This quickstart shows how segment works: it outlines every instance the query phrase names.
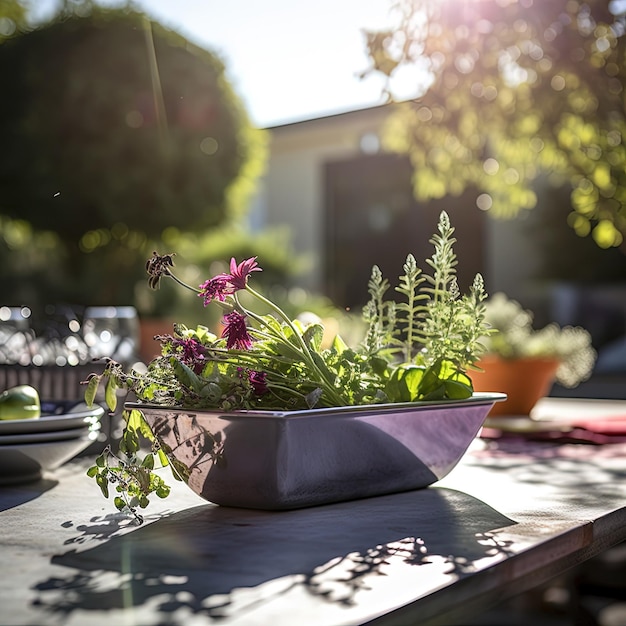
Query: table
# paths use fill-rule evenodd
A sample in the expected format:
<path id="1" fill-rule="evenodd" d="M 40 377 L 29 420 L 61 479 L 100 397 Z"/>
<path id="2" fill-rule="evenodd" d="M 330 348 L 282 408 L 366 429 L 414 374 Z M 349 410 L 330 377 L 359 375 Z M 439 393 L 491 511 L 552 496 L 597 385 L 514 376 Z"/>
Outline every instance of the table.
<path id="1" fill-rule="evenodd" d="M 275 513 L 219 507 L 204 501 L 178 482 L 169 498 L 152 502 L 142 527 L 117 512 L 84 473 L 90 459 L 76 459 L 34 484 L 0 488 L 1 565 L 3 576 L 0 598 L 0 623 L 5 625 L 124 626 L 182 625 L 275 626 L 453 624 L 495 602 L 532 587 L 626 539 L 626 442 L 599 446 L 532 442 L 522 439 L 476 440 L 459 465 L 443 480 L 428 489 L 301 510 Z M 560 408 L 589 414 L 607 409 L 608 404 L 567 401 Z M 626 401 L 610 404 L 610 409 L 626 411 Z"/>

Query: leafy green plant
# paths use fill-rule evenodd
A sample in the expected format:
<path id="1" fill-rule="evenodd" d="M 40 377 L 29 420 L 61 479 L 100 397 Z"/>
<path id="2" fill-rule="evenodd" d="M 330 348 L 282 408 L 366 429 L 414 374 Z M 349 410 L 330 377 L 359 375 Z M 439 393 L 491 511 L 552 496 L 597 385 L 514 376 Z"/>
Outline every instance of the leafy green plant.
<path id="1" fill-rule="evenodd" d="M 56 240 L 52 251 L 56 277 L 53 285 L 32 270 L 27 276 L 37 289 L 28 291 L 11 278 L 15 273 L 28 274 L 11 244 L 0 268 L 0 283 L 14 300 L 38 309 L 52 302 L 70 302 L 88 305 L 126 305 L 134 301 L 135 285 L 141 278 L 142 261 L 169 228 L 199 233 L 245 217 L 249 198 L 265 165 L 267 133 L 252 126 L 244 106 L 227 79 L 225 66 L 216 54 L 195 45 L 130 7 L 104 9 L 91 2 L 66 2 L 61 12 L 48 22 L 5 39 L 0 34 L 0 72 L 4 97 L 0 99 L 0 134 L 3 140 L 0 156 L 0 237 L 6 239 L 22 219 L 37 233 L 50 233 Z M 8 20 L 20 17 L 10 2 Z"/>
<path id="2" fill-rule="evenodd" d="M 592 346 L 591 336 L 585 328 L 568 326 L 562 327 L 555 323 L 551 323 L 540 329 L 533 329 L 533 313 L 521 306 L 519 302 L 510 299 L 503 293 L 496 293 L 485 302 L 485 319 L 494 331 L 486 340 L 487 352 L 505 359 L 530 358 L 556 358 L 561 362 L 556 373 L 556 381 L 566 387 L 575 387 L 590 376 L 594 366 L 597 354 Z"/>
<path id="3" fill-rule="evenodd" d="M 307 324 L 289 317 L 282 308 L 248 284 L 252 274 L 261 270 L 254 257 L 238 263 L 232 258 L 229 273 L 218 274 L 194 289 L 173 273 L 173 255 L 153 255 L 147 264 L 150 286 L 156 289 L 165 277 L 198 294 L 206 305 L 217 305 L 222 309 L 224 330 L 220 338 L 203 325 L 193 329 L 178 324 L 173 334 L 161 337 L 162 355 L 152 361 L 145 372 L 125 371 L 120 364 L 109 360 L 102 373 L 90 376 L 84 398 L 91 406 L 100 387 L 104 386 L 106 403 L 114 410 L 119 388 L 133 393 L 140 402 L 179 407 L 211 409 L 223 411 L 265 409 L 285 410 L 470 398 L 474 390 L 468 372 L 485 349 L 481 340 L 488 332 L 485 320 L 485 293 L 482 277 L 477 275 L 467 295 L 461 295 L 457 286 L 454 230 L 446 213 L 442 213 L 431 241 L 435 251 L 427 262 L 432 272 L 422 272 L 412 254 L 407 257 L 396 291 L 400 301 L 386 298 L 390 285 L 375 265 L 368 286 L 370 299 L 363 312 L 367 328 L 363 341 L 352 349 L 338 334 L 327 348 L 322 343 L 324 328 L 318 321 Z M 145 507 L 149 494 L 167 495 L 163 482 L 151 479 L 156 458 L 166 461 L 156 446 L 142 461 L 138 455 L 140 433 L 156 444 L 139 411 L 125 412 L 126 426 L 120 451 L 125 458 L 116 457 L 109 449 L 89 471 L 107 497 L 111 481 L 119 493 L 114 502 L 119 509 Z"/>
<path id="4" fill-rule="evenodd" d="M 621 246 L 626 232 L 626 152 L 623 148 L 626 120 L 624 107 L 626 10 L 624 3 L 601 0 L 554 0 L 547 2 L 424 0 L 395 0 L 392 4 L 393 25 L 389 30 L 366 33 L 371 69 L 365 72 L 384 79 L 389 97 L 394 94 L 397 76 L 402 93 L 407 94 L 406 76 L 415 76 L 414 95 L 393 112 L 381 139 L 387 150 L 408 155 L 414 169 L 414 194 L 421 201 L 448 196 L 458 196 L 465 190 L 477 190 L 476 205 L 496 216 L 508 217 L 536 207 L 540 187 L 545 184 L 570 191 L 566 223 L 581 237 L 589 236 L 602 249 Z"/>

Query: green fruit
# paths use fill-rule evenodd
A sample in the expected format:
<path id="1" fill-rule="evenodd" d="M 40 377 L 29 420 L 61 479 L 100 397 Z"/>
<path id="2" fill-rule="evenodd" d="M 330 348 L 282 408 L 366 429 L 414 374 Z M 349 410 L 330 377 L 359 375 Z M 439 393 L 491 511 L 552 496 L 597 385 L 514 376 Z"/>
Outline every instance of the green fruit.
<path id="1" fill-rule="evenodd" d="M 40 417 L 41 413 L 40 399 L 37 390 L 29 385 L 21 385 L 6 390 L 0 394 L 0 420 L 36 419 Z"/>

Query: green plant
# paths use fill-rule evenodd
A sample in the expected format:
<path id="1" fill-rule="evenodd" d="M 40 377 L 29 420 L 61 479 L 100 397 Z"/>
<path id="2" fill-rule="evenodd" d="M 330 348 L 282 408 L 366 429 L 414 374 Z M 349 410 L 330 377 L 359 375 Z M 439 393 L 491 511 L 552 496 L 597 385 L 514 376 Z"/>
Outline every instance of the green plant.
<path id="1" fill-rule="evenodd" d="M 414 169 L 414 194 L 420 200 L 460 195 L 465 189 L 477 189 L 477 205 L 495 216 L 509 217 L 536 206 L 541 173 L 545 173 L 548 184 L 571 192 L 567 222 L 579 236 L 590 236 L 600 248 L 620 247 L 626 233 L 626 152 L 622 146 L 626 127 L 624 100 L 626 35 L 626 5 L 605 0 L 497 1 L 397 0 L 393 3 L 394 27 L 386 31 L 368 33 L 367 44 L 373 72 L 387 81 L 389 95 L 393 94 L 395 77 L 415 76 L 414 96 L 393 112 L 383 138 L 386 148 L 409 156 Z M 406 94 L 406 80 L 400 83 Z"/>
<path id="2" fill-rule="evenodd" d="M 494 332 L 485 339 L 487 352 L 505 359 L 512 359 L 529 357 L 542 358 L 557 358 L 560 364 L 556 374 L 556 380 L 565 387 L 575 387 L 590 376 L 596 360 L 596 353 L 592 346 L 590 333 L 583 328 L 569 326 L 561 327 L 555 323 L 551 323 L 538 330 L 533 328 L 533 313 L 523 308 L 519 302 L 510 299 L 503 293 L 496 293 L 485 302 L 485 319 Z"/>
<path id="3" fill-rule="evenodd" d="M 2 26 L 0 29 L 0 43 L 4 40 L 16 35 L 27 26 L 28 7 L 18 0 L 2 0 L 0 3 L 0 23 Z"/>
<path id="4" fill-rule="evenodd" d="M 261 269 L 253 257 L 238 263 L 232 258 L 229 272 L 216 275 L 195 289 L 179 279 L 173 272 L 173 255 L 153 255 L 147 264 L 150 287 L 157 288 L 162 280 L 169 278 L 200 296 L 206 305 L 219 306 L 223 313 L 224 330 L 220 338 L 203 325 L 193 330 L 178 324 L 173 335 L 161 336 L 162 354 L 148 365 L 146 372 L 125 371 L 120 364 L 110 360 L 102 373 L 90 376 L 84 399 L 92 405 L 98 389 L 104 385 L 106 401 L 114 411 L 118 389 L 130 390 L 141 402 L 227 411 L 242 409 L 294 409 L 470 398 L 474 390 L 468 373 L 484 349 L 481 340 L 488 331 L 484 319 L 486 295 L 481 275 L 477 275 L 467 295 L 460 295 L 456 280 L 453 228 L 446 213 L 441 213 L 437 233 L 430 239 L 435 251 L 427 262 L 432 272 L 422 272 L 412 255 L 408 255 L 397 290 L 401 302 L 386 299 L 389 283 L 375 265 L 368 286 L 370 300 L 362 313 L 368 330 L 359 346 L 349 347 L 338 334 L 328 348 L 323 346 L 324 327 L 316 321 L 308 324 L 290 317 L 275 303 L 249 285 L 249 278 Z M 149 493 L 165 494 L 163 483 L 152 479 L 156 451 L 139 459 L 139 433 L 153 439 L 139 411 L 126 412 L 126 426 L 121 445 L 122 460 L 107 449 L 88 473 L 97 480 L 106 497 L 110 481 L 116 483 L 118 508 L 146 506 Z"/>
<path id="5" fill-rule="evenodd" d="M 266 133 L 252 126 L 243 105 L 227 79 L 223 63 L 217 55 L 195 45 L 130 8 L 108 9 L 85 2 L 65 4 L 65 9 L 50 22 L 0 41 L 0 72 L 4 97 L 0 99 L 0 134 L 3 140 L 0 156 L 0 214 L 14 222 L 25 220 L 35 232 L 53 233 L 56 239 L 57 282 L 50 291 L 42 281 L 28 302 L 33 308 L 60 301 L 119 306 L 134 302 L 134 286 L 141 278 L 141 262 L 160 242 L 163 231 L 171 227 L 197 232 L 244 218 L 248 199 L 264 166 Z M 12 272 L 25 273 L 17 256 L 9 255 L 0 276 L 0 286 L 9 286 Z"/>

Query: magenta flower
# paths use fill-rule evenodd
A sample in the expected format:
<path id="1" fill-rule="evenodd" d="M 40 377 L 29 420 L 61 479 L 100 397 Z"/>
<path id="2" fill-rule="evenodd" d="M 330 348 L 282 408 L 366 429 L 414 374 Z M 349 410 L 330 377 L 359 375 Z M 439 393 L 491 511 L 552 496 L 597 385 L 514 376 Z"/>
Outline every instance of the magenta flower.
<path id="1" fill-rule="evenodd" d="M 226 296 L 231 295 L 235 292 L 230 275 L 226 274 L 220 274 L 206 281 L 200 285 L 200 291 L 198 295 L 204 298 L 204 306 L 207 306 L 212 300 L 216 299 L 225 302 Z"/>
<path id="2" fill-rule="evenodd" d="M 200 287 L 200 291 L 199 296 L 204 298 L 204 306 L 207 306 L 214 299 L 225 301 L 226 297 L 233 294 L 238 290 L 245 289 L 249 274 L 254 271 L 263 271 L 258 267 L 255 257 L 244 260 L 241 264 L 237 264 L 235 258 L 231 258 L 230 267 L 230 274 L 220 274 L 204 282 Z"/>
<path id="3" fill-rule="evenodd" d="M 261 396 L 268 392 L 268 387 L 266 377 L 266 372 L 251 370 L 249 373 L 249 383 L 253 389 L 254 395 Z"/>
<path id="4" fill-rule="evenodd" d="M 173 339 L 172 344 L 177 351 L 180 361 L 190 367 L 197 374 L 201 373 L 206 361 L 205 356 L 205 348 L 196 340 L 192 338 L 185 338 L 183 339 Z"/>
<path id="5" fill-rule="evenodd" d="M 243 261 L 239 264 L 237 264 L 235 258 L 231 258 L 230 265 L 230 281 L 235 290 L 245 289 L 249 274 L 254 271 L 263 271 L 258 265 L 256 261 L 256 256 Z"/>
<path id="6" fill-rule="evenodd" d="M 249 334 L 245 321 L 245 316 L 236 311 L 234 311 L 224 316 L 223 321 L 226 326 L 221 336 L 227 339 L 227 349 L 235 348 L 241 350 L 247 350 L 252 348 L 252 340 Z"/>

